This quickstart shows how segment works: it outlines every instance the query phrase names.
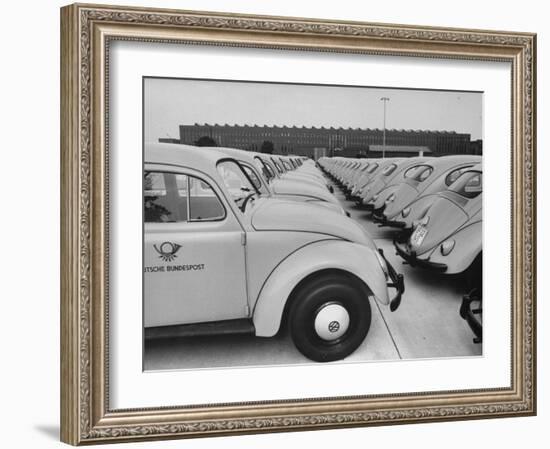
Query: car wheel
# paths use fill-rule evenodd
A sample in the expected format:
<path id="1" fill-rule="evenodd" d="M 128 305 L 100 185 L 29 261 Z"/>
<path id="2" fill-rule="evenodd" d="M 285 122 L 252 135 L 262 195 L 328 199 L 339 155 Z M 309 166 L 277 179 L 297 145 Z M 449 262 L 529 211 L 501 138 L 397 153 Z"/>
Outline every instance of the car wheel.
<path id="1" fill-rule="evenodd" d="M 301 288 L 295 297 L 290 310 L 289 322 L 291 335 L 295 345 L 302 354 L 314 361 L 325 362 L 343 359 L 356 350 L 365 338 L 369 330 L 371 322 L 371 310 L 367 290 L 358 280 L 345 276 L 332 274 L 314 279 Z"/>

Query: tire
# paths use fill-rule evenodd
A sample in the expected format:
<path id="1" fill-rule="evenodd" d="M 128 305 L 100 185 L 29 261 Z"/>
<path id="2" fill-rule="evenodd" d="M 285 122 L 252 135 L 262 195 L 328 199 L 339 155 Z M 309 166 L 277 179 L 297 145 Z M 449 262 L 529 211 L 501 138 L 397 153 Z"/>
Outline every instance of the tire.
<path id="1" fill-rule="evenodd" d="M 289 324 L 291 336 L 296 347 L 305 357 L 318 362 L 328 362 L 342 359 L 354 352 L 361 344 L 369 331 L 371 321 L 371 309 L 368 297 L 368 291 L 361 282 L 351 277 L 337 274 L 330 274 L 313 279 L 301 288 L 294 298 L 292 305 L 289 311 Z"/>

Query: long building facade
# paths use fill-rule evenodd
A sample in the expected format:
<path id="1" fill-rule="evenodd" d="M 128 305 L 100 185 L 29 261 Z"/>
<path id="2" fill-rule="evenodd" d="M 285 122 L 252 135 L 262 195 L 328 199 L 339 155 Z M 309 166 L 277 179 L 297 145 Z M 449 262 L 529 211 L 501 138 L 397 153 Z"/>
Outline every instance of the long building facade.
<path id="1" fill-rule="evenodd" d="M 362 155 L 368 157 L 369 147 L 383 144 L 383 130 L 379 129 L 307 127 L 268 126 L 246 125 L 195 124 L 191 125 L 179 125 L 179 143 L 192 145 L 202 138 L 209 137 L 219 146 L 237 148 L 252 151 L 260 151 L 264 141 L 273 142 L 275 154 L 292 154 L 312 157 L 320 151 L 327 156 L 337 155 L 353 157 Z M 402 146 L 427 147 L 433 156 L 452 154 L 482 154 L 481 140 L 472 142 L 470 134 L 442 131 L 386 129 L 386 146 Z M 173 143 L 178 139 L 170 139 Z"/>

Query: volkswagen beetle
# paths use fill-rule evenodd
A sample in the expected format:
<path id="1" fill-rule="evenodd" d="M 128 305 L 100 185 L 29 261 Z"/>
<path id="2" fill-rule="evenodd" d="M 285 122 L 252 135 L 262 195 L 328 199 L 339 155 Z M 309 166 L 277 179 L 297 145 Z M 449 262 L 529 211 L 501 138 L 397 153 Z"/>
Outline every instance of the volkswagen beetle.
<path id="1" fill-rule="evenodd" d="M 480 276 L 482 263 L 482 176 L 481 165 L 477 165 L 462 174 L 448 189 L 440 193 L 421 219 L 415 223 L 414 230 L 406 242 L 393 242 L 398 254 L 410 264 L 450 274 L 464 273 L 467 269 L 472 269 L 472 274 Z"/>
<path id="2" fill-rule="evenodd" d="M 459 178 L 461 174 L 470 169 L 477 171 L 481 171 L 481 164 L 461 166 L 440 177 L 437 181 L 431 184 L 423 193 L 419 198 L 412 202 L 406 207 L 401 212 L 397 219 L 393 221 L 388 221 L 386 225 L 402 228 L 405 236 L 409 234 L 416 222 L 424 217 L 427 211 L 430 207 L 439 197 L 440 192 L 452 187 L 453 183 Z"/>
<path id="3" fill-rule="evenodd" d="M 279 199 L 263 195 L 237 160 L 215 150 L 205 151 L 172 144 L 146 144 L 144 171 L 144 323 L 146 338 L 212 333 L 245 332 L 261 337 L 272 337 L 279 331 L 282 322 L 287 322 L 294 344 L 305 356 L 315 361 L 325 362 L 342 359 L 352 353 L 366 337 L 371 323 L 371 302 L 376 301 L 393 311 L 399 306 L 404 289 L 403 277 L 396 273 L 365 230 L 351 219 L 328 209 L 304 203 Z"/>

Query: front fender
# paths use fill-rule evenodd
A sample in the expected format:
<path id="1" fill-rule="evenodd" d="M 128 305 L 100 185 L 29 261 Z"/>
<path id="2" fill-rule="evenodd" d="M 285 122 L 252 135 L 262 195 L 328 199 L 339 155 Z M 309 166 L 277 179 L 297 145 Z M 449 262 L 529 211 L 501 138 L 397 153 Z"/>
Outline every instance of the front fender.
<path id="1" fill-rule="evenodd" d="M 482 250 L 482 220 L 475 223 L 467 225 L 460 229 L 454 234 L 444 240 L 455 240 L 455 246 L 451 252 L 447 256 L 443 256 L 440 251 L 440 245 L 437 245 L 430 255 L 429 259 L 431 262 L 447 264 L 446 274 L 451 274 L 462 273 L 467 269 Z"/>
<path id="2" fill-rule="evenodd" d="M 253 311 L 253 321 L 257 336 L 268 337 L 275 335 L 279 329 L 285 305 L 290 295 L 299 282 L 309 275 L 324 270 L 333 269 L 345 271 L 354 275 L 363 281 L 378 301 L 387 305 L 389 301 L 386 278 L 374 249 L 364 245 L 341 240 L 326 240 L 308 245 L 290 255 L 279 264 L 263 285 Z"/>

